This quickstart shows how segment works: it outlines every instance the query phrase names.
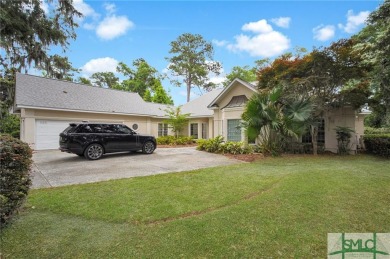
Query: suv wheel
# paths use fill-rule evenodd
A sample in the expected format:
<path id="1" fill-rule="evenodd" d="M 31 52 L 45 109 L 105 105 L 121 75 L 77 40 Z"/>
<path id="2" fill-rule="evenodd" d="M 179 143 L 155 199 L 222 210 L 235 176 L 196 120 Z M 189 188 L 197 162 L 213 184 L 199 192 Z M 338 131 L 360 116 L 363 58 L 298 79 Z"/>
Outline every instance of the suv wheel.
<path id="1" fill-rule="evenodd" d="M 148 141 L 146 142 L 145 142 L 142 148 L 142 152 L 145 154 L 150 154 L 154 152 L 155 148 L 155 146 L 153 142 L 152 141 Z"/>
<path id="2" fill-rule="evenodd" d="M 96 160 L 100 158 L 103 154 L 103 147 L 99 144 L 95 143 L 90 145 L 85 149 L 84 156 L 88 159 L 92 160 Z"/>

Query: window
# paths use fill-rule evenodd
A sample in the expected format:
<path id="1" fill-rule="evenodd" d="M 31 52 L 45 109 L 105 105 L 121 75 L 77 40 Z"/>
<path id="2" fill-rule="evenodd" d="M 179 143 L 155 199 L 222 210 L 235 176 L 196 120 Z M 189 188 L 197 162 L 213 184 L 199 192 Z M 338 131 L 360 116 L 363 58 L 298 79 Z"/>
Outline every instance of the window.
<path id="1" fill-rule="evenodd" d="M 100 124 L 90 124 L 89 126 L 93 133 L 105 133 L 102 128 L 102 125 Z"/>
<path id="2" fill-rule="evenodd" d="M 116 133 L 116 127 L 114 125 L 108 124 L 102 124 L 101 127 L 101 132 L 104 133 Z M 95 129 L 96 131 L 96 128 Z"/>
<path id="3" fill-rule="evenodd" d="M 232 120 L 227 120 L 227 140 L 229 141 L 233 141 L 237 142 L 241 141 L 241 134 L 240 119 L 230 119 Z"/>
<path id="4" fill-rule="evenodd" d="M 159 137 L 163 136 L 167 136 L 168 134 L 168 124 L 160 123 L 158 123 L 158 135 Z"/>
<path id="5" fill-rule="evenodd" d="M 133 132 L 132 130 L 127 127 L 123 125 L 115 125 L 116 127 L 116 133 L 121 134 L 132 134 Z"/>
<path id="6" fill-rule="evenodd" d="M 202 137 L 203 139 L 207 139 L 207 124 L 206 123 L 202 123 Z"/>
<path id="7" fill-rule="evenodd" d="M 324 119 L 320 119 L 318 122 L 318 128 L 317 143 L 321 143 L 324 144 L 325 142 L 325 123 Z M 309 129 L 302 137 L 302 143 L 312 143 L 312 137 Z"/>
<path id="8" fill-rule="evenodd" d="M 79 130 L 78 128 L 78 133 L 91 133 L 93 132 L 90 126 L 88 125 L 80 125 Z"/>
<path id="9" fill-rule="evenodd" d="M 198 123 L 191 123 L 190 126 L 190 136 L 196 139 L 198 139 Z"/>

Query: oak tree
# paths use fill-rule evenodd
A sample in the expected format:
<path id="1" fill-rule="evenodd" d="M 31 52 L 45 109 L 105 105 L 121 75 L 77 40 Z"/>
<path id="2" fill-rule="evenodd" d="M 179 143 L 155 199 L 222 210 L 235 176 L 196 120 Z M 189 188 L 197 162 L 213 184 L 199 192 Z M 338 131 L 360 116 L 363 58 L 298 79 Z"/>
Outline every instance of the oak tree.
<path id="1" fill-rule="evenodd" d="M 69 40 L 76 38 L 75 28 L 78 26 L 74 19 L 83 15 L 74 8 L 72 0 L 47 0 L 44 2 L 40 0 L 0 0 L 0 47 L 2 50 L 0 53 L 0 105 L 1 111 L 0 116 L 7 114 L 10 106 L 14 98 L 15 79 L 15 73 L 32 67 L 42 69 L 48 74 L 57 78 L 62 69 L 66 69 L 70 62 L 62 62 L 65 60 L 59 60 L 57 56 L 50 55 L 49 51 L 52 46 L 59 46 L 65 51 L 69 44 Z M 48 3 L 51 7 L 49 12 L 43 8 L 43 3 Z"/>
<path id="2" fill-rule="evenodd" d="M 112 72 L 97 72 L 93 74 L 92 74 L 91 78 L 93 82 L 93 85 L 100 87 L 115 89 L 119 82 L 119 78 Z"/>

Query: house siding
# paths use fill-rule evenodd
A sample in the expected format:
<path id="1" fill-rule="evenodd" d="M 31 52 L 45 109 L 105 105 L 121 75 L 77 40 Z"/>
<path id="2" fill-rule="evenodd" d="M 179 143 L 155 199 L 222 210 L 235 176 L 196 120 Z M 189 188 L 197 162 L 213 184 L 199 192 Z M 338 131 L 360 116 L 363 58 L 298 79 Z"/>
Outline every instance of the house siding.
<path id="1" fill-rule="evenodd" d="M 201 139 L 202 137 L 202 123 L 206 123 L 209 130 L 210 125 L 209 124 L 209 118 L 197 118 L 195 119 L 189 119 L 188 125 L 187 126 L 183 133 L 185 133 L 184 136 L 190 136 L 190 125 L 196 123 L 198 127 L 198 139 Z M 206 134 L 208 135 L 207 138 L 210 138 L 210 133 Z"/>
<path id="2" fill-rule="evenodd" d="M 245 95 L 249 100 L 255 92 L 242 84 L 235 82 L 229 90 L 224 93 L 216 103 L 220 108 L 214 110 L 213 124 L 214 132 L 213 136 L 215 137 L 219 135 L 223 136 L 226 141 L 227 137 L 227 121 L 231 119 L 241 119 L 241 116 L 245 109 L 245 107 L 224 108 L 231 100 L 234 96 Z M 244 129 L 241 134 L 242 134 L 241 138 L 244 142 L 246 139 Z"/>
<path id="3" fill-rule="evenodd" d="M 97 96 L 104 99 L 106 93 L 110 93 L 111 99 L 105 100 L 112 105 L 113 100 L 117 100 L 117 104 L 127 104 L 123 106 L 119 105 L 116 109 L 110 109 L 100 103 L 96 103 L 89 111 L 79 110 L 83 103 L 78 91 L 80 86 L 56 80 L 51 80 L 32 76 L 26 77 L 19 74 L 17 78 L 17 86 L 15 106 L 21 117 L 21 139 L 35 148 L 37 121 L 46 120 L 68 122 L 79 122 L 83 121 L 100 122 L 110 122 L 123 123 L 131 128 L 133 124 L 138 124 L 137 132 L 158 137 L 158 123 L 164 123 L 164 113 L 161 104 L 152 104 L 144 102 L 141 97 L 107 89 L 95 89 L 83 86 L 82 90 L 88 94 L 91 90 Z M 182 136 L 190 136 L 190 126 L 193 122 L 198 124 L 198 136 L 202 139 L 202 124 L 207 124 L 207 138 L 213 138 L 221 134 L 227 140 L 227 121 L 233 119 L 240 119 L 246 107 L 237 107 L 225 108 L 234 96 L 245 95 L 249 100 L 255 92 L 255 87 L 240 80 L 234 80 L 228 87 L 218 92 L 211 92 L 191 103 L 184 105 L 184 111 L 192 114 L 188 123 L 181 133 Z M 349 127 L 355 130 L 351 139 L 351 151 L 355 153 L 360 138 L 364 133 L 364 114 L 359 114 L 351 107 L 343 107 L 324 112 L 323 118 L 325 123 L 325 149 L 337 153 L 337 142 L 335 128 L 338 126 Z M 29 92 L 30 79 L 34 81 L 37 88 L 42 83 L 49 82 L 51 86 L 42 90 L 45 94 L 52 87 L 71 101 L 79 100 L 78 106 L 70 108 L 62 106 L 57 106 L 55 93 L 48 96 L 43 94 L 33 103 L 29 103 L 30 97 L 35 95 Z M 245 130 L 241 130 L 241 139 L 246 141 Z M 35 105 L 43 105 L 46 109 L 40 109 Z M 208 110 L 207 105 L 211 105 L 214 109 Z M 170 128 L 167 134 L 174 135 Z M 70 90 L 74 91 L 74 97 L 72 97 Z M 128 102 L 130 98 L 135 102 Z M 41 104 L 45 100 L 47 105 Z M 112 110 L 121 112 L 110 112 Z M 98 112 L 104 110 L 108 112 Z"/>
<path id="4" fill-rule="evenodd" d="M 325 122 L 325 149 L 332 152 L 337 153 L 338 147 L 337 139 L 337 135 L 335 130 L 337 126 L 345 127 L 349 127 L 355 131 L 352 135 L 350 141 L 350 148 L 352 153 L 355 153 L 359 144 L 359 139 L 364 133 L 364 115 L 359 114 L 351 107 L 343 107 L 337 109 L 331 110 L 326 112 L 324 116 Z"/>

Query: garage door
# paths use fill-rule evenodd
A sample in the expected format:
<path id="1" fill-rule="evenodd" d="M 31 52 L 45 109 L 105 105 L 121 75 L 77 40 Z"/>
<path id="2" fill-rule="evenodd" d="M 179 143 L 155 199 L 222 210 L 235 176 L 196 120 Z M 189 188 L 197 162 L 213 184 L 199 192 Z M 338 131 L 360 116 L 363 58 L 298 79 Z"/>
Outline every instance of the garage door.
<path id="1" fill-rule="evenodd" d="M 64 121 L 44 120 L 36 120 L 35 141 L 35 150 L 58 149 L 59 147 L 59 134 L 65 129 L 69 126 L 70 121 Z"/>

